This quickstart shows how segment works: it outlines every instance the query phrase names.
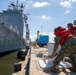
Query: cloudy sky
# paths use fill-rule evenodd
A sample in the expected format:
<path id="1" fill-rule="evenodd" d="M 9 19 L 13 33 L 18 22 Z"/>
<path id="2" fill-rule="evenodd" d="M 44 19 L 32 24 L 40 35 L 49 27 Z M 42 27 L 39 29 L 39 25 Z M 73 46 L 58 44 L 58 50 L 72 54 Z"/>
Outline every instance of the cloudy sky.
<path id="1" fill-rule="evenodd" d="M 19 0 L 19 4 L 22 3 L 27 6 L 26 7 L 24 10 L 25 15 L 26 14 L 30 14 L 28 16 L 28 23 L 30 28 L 30 32 L 31 38 L 33 41 L 36 37 L 37 30 L 38 30 L 43 34 L 48 34 L 50 37 L 50 41 L 53 41 L 54 36 L 53 33 L 54 28 L 58 26 L 66 27 L 68 22 L 72 22 L 72 24 L 75 19 L 76 21 L 76 14 L 75 16 L 76 12 L 76 0 Z M 0 0 L 0 11 L 8 9 L 7 8 L 7 6 L 9 3 L 14 1 L 14 2 L 17 0 Z"/>

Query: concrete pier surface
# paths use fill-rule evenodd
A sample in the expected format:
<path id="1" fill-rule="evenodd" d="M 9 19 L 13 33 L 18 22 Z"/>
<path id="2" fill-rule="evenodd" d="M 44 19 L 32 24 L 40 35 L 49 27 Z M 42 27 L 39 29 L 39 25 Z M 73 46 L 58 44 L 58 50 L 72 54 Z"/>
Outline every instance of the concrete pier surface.
<path id="1" fill-rule="evenodd" d="M 59 70 L 55 73 L 51 72 L 52 71 L 48 68 L 44 69 L 41 68 L 38 62 L 38 60 L 39 60 L 43 59 L 45 54 L 48 54 L 48 48 L 46 47 L 33 47 L 31 50 L 31 55 L 30 53 L 30 49 L 28 52 L 26 58 L 25 56 L 25 60 L 18 62 L 18 64 L 21 64 L 21 71 L 15 72 L 11 75 L 76 75 L 76 73 L 72 71 L 71 71 L 68 69 L 57 69 Z M 27 70 L 27 63 L 29 67 L 28 69 L 28 73 Z M 28 63 L 29 57 L 30 58 L 29 65 Z M 43 63 L 42 62 L 42 64 L 43 64 Z"/>
<path id="2" fill-rule="evenodd" d="M 44 54 L 48 53 L 48 48 L 46 47 L 47 48 L 42 47 L 44 48 L 38 47 L 36 49 L 36 47 L 32 49 L 31 53 L 31 57 L 30 66 L 29 75 L 76 75 L 76 73 L 71 71 L 68 69 L 63 69 L 65 70 L 59 69 L 58 70 L 56 73 L 51 72 L 50 69 L 46 68 L 48 69 L 42 69 L 37 62 L 39 60 L 44 58 Z"/>

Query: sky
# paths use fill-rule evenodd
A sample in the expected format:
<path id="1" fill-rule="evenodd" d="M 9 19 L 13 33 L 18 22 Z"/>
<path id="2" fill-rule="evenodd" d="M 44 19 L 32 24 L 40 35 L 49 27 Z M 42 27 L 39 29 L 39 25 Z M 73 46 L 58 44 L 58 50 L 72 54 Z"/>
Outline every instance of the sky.
<path id="1" fill-rule="evenodd" d="M 53 32 L 55 27 L 59 26 L 66 27 L 68 26 L 66 25 L 70 22 L 74 23 L 73 22 L 75 19 L 76 21 L 76 14 L 75 16 L 76 12 L 76 0 L 19 0 L 19 4 L 22 3 L 26 6 L 24 10 L 25 15 L 26 14 L 30 14 L 28 16 L 28 21 L 27 21 L 29 25 L 30 31 L 30 36 L 32 41 L 34 41 L 36 39 L 37 35 L 36 35 L 38 30 L 39 30 L 41 34 L 45 35 L 49 35 L 49 41 L 52 42 L 53 42 L 54 38 Z M 7 9 L 10 2 L 16 2 L 16 0 L 0 0 L 0 12 L 2 12 L 2 10 L 6 10 Z"/>

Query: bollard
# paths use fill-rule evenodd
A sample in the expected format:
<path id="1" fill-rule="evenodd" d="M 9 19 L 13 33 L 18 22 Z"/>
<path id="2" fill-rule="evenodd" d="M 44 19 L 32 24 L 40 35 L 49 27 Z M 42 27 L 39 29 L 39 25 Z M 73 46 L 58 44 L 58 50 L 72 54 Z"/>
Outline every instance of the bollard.
<path id="1" fill-rule="evenodd" d="M 22 71 L 21 70 L 21 65 L 23 64 L 19 63 L 14 63 L 14 72 Z"/>

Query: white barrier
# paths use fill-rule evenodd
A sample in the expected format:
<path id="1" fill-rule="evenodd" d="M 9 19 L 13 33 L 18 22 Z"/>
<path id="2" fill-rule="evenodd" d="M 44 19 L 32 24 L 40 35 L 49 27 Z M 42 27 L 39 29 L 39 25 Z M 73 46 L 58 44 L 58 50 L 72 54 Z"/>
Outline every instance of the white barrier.
<path id="1" fill-rule="evenodd" d="M 53 51 L 54 45 L 54 43 L 48 43 L 48 55 L 51 55 Z"/>

